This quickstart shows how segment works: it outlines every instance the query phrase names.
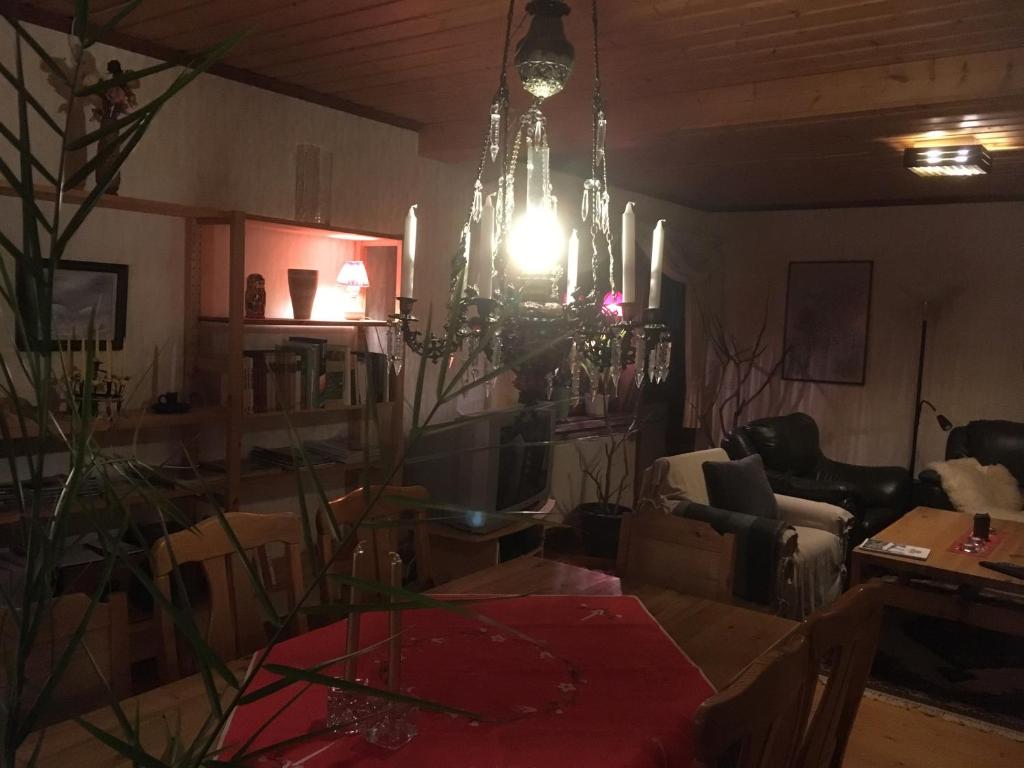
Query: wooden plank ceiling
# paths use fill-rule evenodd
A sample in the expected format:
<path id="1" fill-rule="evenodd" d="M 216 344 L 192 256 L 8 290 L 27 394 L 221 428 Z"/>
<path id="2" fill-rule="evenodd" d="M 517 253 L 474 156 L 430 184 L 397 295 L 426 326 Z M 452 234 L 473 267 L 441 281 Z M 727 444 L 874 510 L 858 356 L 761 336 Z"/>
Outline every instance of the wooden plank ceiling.
<path id="1" fill-rule="evenodd" d="M 711 210 L 949 200 L 1024 199 L 1024 0 L 600 0 L 603 73 L 609 116 L 611 183 Z M 222 74 L 421 130 L 421 153 L 450 161 L 474 158 L 497 78 L 507 0 L 157 0 L 148 0 L 120 26 L 124 36 L 110 42 L 161 55 L 199 50 L 244 27 L 252 32 L 229 56 Z M 571 0 L 567 31 L 577 50 L 577 70 L 567 90 L 547 105 L 558 165 L 586 173 L 591 71 L 589 0 Z M 901 169 L 901 150 L 908 145 L 983 142 L 994 152 L 994 170 L 989 176 L 964 179 L 921 179 Z M 27 18 L 58 26 L 70 14 L 71 0 L 25 0 Z M 119 6 L 123 0 L 95 0 L 97 11 Z M 521 23 L 525 0 L 516 1 L 516 20 Z"/>

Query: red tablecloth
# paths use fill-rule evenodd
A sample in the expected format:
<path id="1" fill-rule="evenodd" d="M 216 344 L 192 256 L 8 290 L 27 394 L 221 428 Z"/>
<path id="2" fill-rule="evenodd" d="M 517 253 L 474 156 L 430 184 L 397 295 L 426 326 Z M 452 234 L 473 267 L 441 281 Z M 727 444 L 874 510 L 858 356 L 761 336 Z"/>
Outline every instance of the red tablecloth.
<path id="1" fill-rule="evenodd" d="M 402 686 L 416 696 L 478 713 L 479 721 L 420 711 L 415 716 L 420 735 L 394 753 L 371 745 L 358 735 L 304 741 L 276 753 L 274 761 L 323 768 L 347 766 L 449 766 L 489 768 L 589 765 L 607 767 L 689 766 L 692 757 L 691 722 L 696 709 L 714 690 L 702 673 L 665 633 L 636 598 L 537 596 L 474 604 L 473 609 L 516 632 L 441 610 L 406 611 L 404 615 Z M 313 685 L 255 740 L 251 750 L 324 727 L 326 689 Z M 344 621 L 278 645 L 268 661 L 302 668 L 342 654 L 346 645 Z M 226 757 L 297 691 L 294 686 L 236 710 L 225 737 Z M 363 645 L 386 638 L 386 617 L 382 614 L 364 615 L 361 632 Z M 381 687 L 385 652 L 362 658 L 360 673 Z M 262 669 L 250 691 L 279 678 Z"/>

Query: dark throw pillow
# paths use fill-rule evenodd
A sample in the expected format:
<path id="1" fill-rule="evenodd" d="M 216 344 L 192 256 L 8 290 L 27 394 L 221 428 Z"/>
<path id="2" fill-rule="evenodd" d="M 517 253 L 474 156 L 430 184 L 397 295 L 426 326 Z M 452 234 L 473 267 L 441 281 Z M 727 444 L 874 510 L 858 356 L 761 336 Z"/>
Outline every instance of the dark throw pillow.
<path id="1" fill-rule="evenodd" d="M 759 517 L 773 519 L 777 518 L 777 506 L 775 497 L 766 475 L 761 455 L 754 454 L 739 460 L 722 462 L 705 462 L 702 466 L 710 506 L 728 511 L 749 514 Z"/>

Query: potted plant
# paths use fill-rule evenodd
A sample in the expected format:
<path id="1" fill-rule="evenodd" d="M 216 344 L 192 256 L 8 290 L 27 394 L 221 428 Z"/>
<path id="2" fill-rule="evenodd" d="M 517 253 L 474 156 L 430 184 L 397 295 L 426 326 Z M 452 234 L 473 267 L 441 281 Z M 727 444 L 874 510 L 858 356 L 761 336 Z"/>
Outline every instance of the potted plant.
<path id="1" fill-rule="evenodd" d="M 597 433 L 578 440 L 576 446 L 582 480 L 580 502 L 573 510 L 578 521 L 585 555 L 613 559 L 616 554 L 623 515 L 630 510 L 628 493 L 633 485 L 633 475 L 628 446 L 639 429 L 636 413 L 624 421 L 625 414 L 609 412 L 609 395 L 600 392 L 596 397 L 604 401 L 602 429 Z M 597 444 L 597 450 L 586 450 Z"/>

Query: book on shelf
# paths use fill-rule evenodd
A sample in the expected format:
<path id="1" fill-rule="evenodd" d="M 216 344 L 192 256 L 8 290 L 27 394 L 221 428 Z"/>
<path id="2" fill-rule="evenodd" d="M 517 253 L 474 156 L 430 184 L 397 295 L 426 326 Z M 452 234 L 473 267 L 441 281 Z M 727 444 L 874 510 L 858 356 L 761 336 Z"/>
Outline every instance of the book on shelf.
<path id="1" fill-rule="evenodd" d="M 363 405 L 368 402 L 383 403 L 390 402 L 390 395 L 388 383 L 388 364 L 386 356 L 374 353 L 357 352 L 353 354 L 354 360 L 354 371 L 353 394 L 355 404 Z"/>
<path id="2" fill-rule="evenodd" d="M 357 351 L 351 343 L 335 344 L 322 337 L 290 336 L 277 341 L 246 336 L 246 347 L 243 351 L 241 400 L 243 413 L 250 414 L 327 409 L 338 410 L 371 402 L 390 403 L 390 382 L 387 356 L 374 351 Z M 227 372 L 229 361 L 221 338 L 208 343 L 195 378 L 196 386 L 204 401 L 226 403 L 231 395 Z"/>
<path id="3" fill-rule="evenodd" d="M 323 406 L 327 409 L 340 409 L 353 404 L 351 389 L 352 375 L 352 354 L 350 348 L 344 345 L 327 345 L 324 354 L 325 380 L 322 396 Z"/>
<path id="4" fill-rule="evenodd" d="M 302 389 L 301 408 L 309 410 L 319 408 L 322 404 L 324 361 L 328 339 L 296 336 L 291 336 L 285 344 L 280 345 L 279 349 L 292 350 L 300 354 L 302 363 Z"/>
<path id="5" fill-rule="evenodd" d="M 283 349 L 279 347 L 269 354 L 268 361 L 270 372 L 269 380 L 272 381 L 274 390 L 273 409 L 277 411 L 298 410 L 302 408 L 302 355 L 297 353 L 293 350 Z"/>

